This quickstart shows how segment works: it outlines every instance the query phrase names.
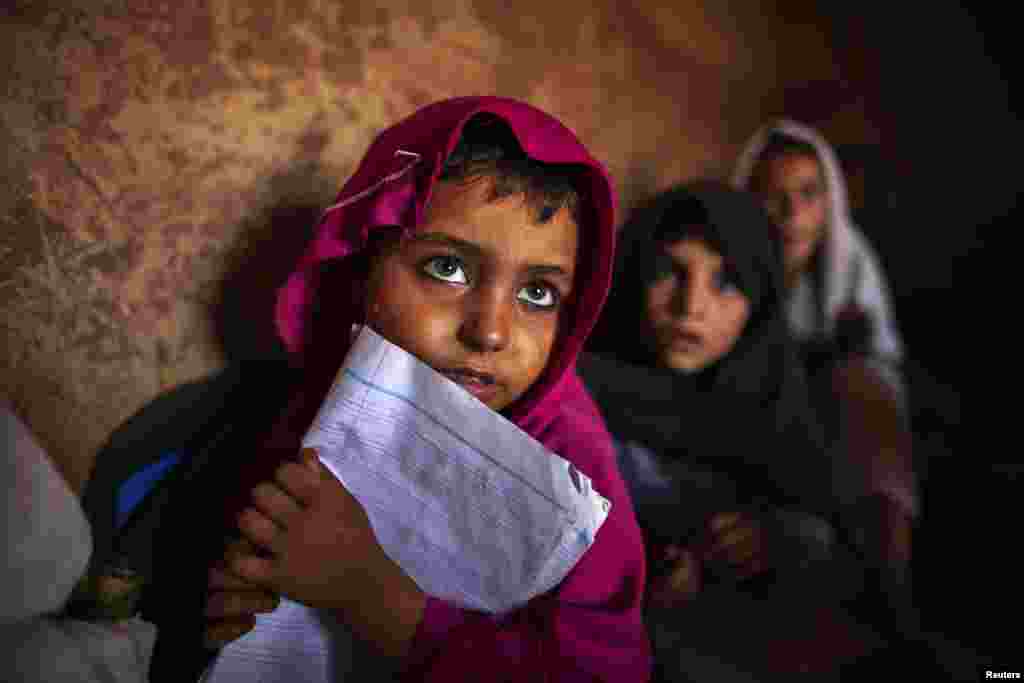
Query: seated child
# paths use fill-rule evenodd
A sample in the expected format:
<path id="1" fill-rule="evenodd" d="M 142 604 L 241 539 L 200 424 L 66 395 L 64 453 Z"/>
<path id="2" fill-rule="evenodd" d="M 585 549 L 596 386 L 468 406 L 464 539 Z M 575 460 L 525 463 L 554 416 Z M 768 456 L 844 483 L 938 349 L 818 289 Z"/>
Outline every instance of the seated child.
<path id="1" fill-rule="evenodd" d="M 879 540 L 883 560 L 898 572 L 909 562 L 911 519 L 916 516 L 918 505 L 901 369 L 903 346 L 891 309 L 887 284 L 874 252 L 850 217 L 844 178 L 832 147 L 816 132 L 792 121 L 781 121 L 758 130 L 740 157 L 733 180 L 734 186 L 755 191 L 771 216 L 784 249 L 787 316 L 793 333 L 801 344 L 815 383 L 838 398 L 836 416 L 828 423 L 837 425 L 850 457 L 860 464 L 867 489 L 875 494 L 882 523 Z"/>
<path id="2" fill-rule="evenodd" d="M 873 359 L 880 370 L 897 385 L 903 345 L 891 311 L 886 283 L 875 254 L 850 217 L 844 179 L 833 149 L 817 132 L 788 120 L 758 130 L 741 155 L 733 179 L 734 186 L 757 193 L 775 224 L 775 231 L 782 245 L 787 319 L 797 340 L 805 345 L 830 339 Z"/>
<path id="3" fill-rule="evenodd" d="M 660 668 L 698 678 L 704 663 L 680 660 L 681 651 L 732 644 L 732 656 L 749 660 L 751 647 L 736 644 L 742 632 L 751 636 L 749 644 L 767 641 L 769 629 L 754 603 L 740 603 L 731 590 L 717 592 L 714 604 L 701 601 L 712 612 L 721 611 L 724 599 L 743 615 L 741 628 L 728 619 L 730 636 L 703 621 L 700 637 L 692 636 L 694 606 L 680 612 L 675 608 L 701 595 L 707 580 L 742 584 L 757 576 L 765 576 L 761 589 L 799 588 L 785 616 L 777 615 L 774 632 L 782 632 L 799 606 L 811 608 L 817 599 L 834 600 L 840 591 L 856 589 L 855 571 L 849 587 L 838 588 L 837 571 L 846 571 L 834 557 L 833 528 L 826 522 L 838 507 L 832 488 L 844 478 L 834 470 L 783 315 L 780 250 L 769 234 L 769 220 L 753 197 L 714 182 L 699 182 L 670 190 L 633 215 L 623 228 L 613 291 L 589 355 L 580 361 L 580 374 L 592 392 L 619 447 L 619 461 L 648 541 L 652 565 L 648 620 Z M 719 633 L 720 643 L 712 644 L 707 632 Z M 736 671 L 705 675 L 735 678 Z M 728 656 L 725 650 L 696 653 Z"/>
<path id="4" fill-rule="evenodd" d="M 690 462 L 697 495 L 712 488 L 730 492 L 727 498 L 773 498 L 777 503 L 796 504 L 825 516 L 833 510 L 833 464 L 828 458 L 818 415 L 811 408 L 806 382 L 783 318 L 777 246 L 768 235 L 751 234 L 768 221 L 751 197 L 708 180 L 669 190 L 635 213 L 623 228 L 613 292 L 594 337 L 580 366 L 582 376 L 595 397 L 620 447 L 620 464 L 631 486 L 644 488 L 645 496 L 634 495 L 634 504 L 655 516 L 640 514 L 649 529 L 661 515 L 648 502 L 660 500 L 648 487 L 665 467 L 647 458 L 670 459 L 673 476 L 681 476 L 683 463 Z M 680 505 L 673 488 L 673 506 Z M 729 428 L 742 423 L 743 430 Z"/>
<path id="5" fill-rule="evenodd" d="M 327 210 L 304 257 L 278 295 L 276 328 L 297 366 L 277 418 L 264 425 L 241 414 L 232 425 L 195 439 L 182 459 L 185 471 L 199 472 L 174 484 L 183 487 L 169 499 L 154 544 L 153 578 L 143 608 L 161 628 L 152 669 L 153 680 L 195 680 L 213 654 L 200 648 L 229 642 L 252 627 L 254 614 L 274 609 L 278 596 L 332 611 L 408 680 L 451 681 L 503 680 L 644 681 L 649 675 L 649 648 L 639 612 L 646 568 L 641 539 L 628 494 L 616 468 L 614 448 L 598 412 L 575 373 L 576 357 L 598 316 L 609 287 L 613 260 L 615 198 L 606 172 L 559 121 L 525 104 L 503 98 L 469 97 L 429 105 L 379 135 L 332 208 Z M 611 501 L 611 512 L 589 549 L 561 585 L 500 619 L 466 610 L 424 592 L 380 549 L 362 509 L 337 481 L 299 459 L 300 443 L 345 357 L 354 325 L 363 323 L 410 352 L 591 477 L 594 488 Z M 218 544 L 217 505 L 226 506 L 250 543 Z M 212 562 L 179 562 L 186 551 Z M 261 400 L 257 382 L 244 395 Z"/>

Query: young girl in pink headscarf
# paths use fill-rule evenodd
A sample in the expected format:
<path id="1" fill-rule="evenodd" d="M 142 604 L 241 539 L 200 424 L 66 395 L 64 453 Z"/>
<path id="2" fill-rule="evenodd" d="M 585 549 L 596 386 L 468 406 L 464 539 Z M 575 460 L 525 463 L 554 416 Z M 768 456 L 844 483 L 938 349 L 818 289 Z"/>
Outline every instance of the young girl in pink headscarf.
<path id="1" fill-rule="evenodd" d="M 645 572 L 642 541 L 607 429 L 575 372 L 576 357 L 597 318 L 609 289 L 613 259 L 615 197 L 608 175 L 564 125 L 529 105 L 504 98 L 468 97 L 431 104 L 379 135 L 332 207 L 325 211 L 306 252 L 278 295 L 275 326 L 298 372 L 276 418 L 252 451 L 215 454 L 238 462 L 231 513 L 245 540 L 232 545 L 210 572 L 202 609 L 205 627 L 182 604 L 196 604 L 191 588 L 173 588 L 155 610 L 161 638 L 154 656 L 153 676 L 167 676 L 195 642 L 191 635 L 203 629 L 208 647 L 231 642 L 253 627 L 253 614 L 273 610 L 280 595 L 309 606 L 330 610 L 409 680 L 442 681 L 515 680 L 588 681 L 644 681 L 649 677 L 650 655 L 640 611 Z M 555 589 L 500 619 L 467 610 L 425 593 L 380 549 L 362 507 L 307 453 L 299 463 L 300 443 L 347 353 L 353 326 L 364 323 L 456 383 L 591 478 L 594 488 L 611 502 L 611 512 L 582 559 Z M 195 513 L 182 503 L 164 547 L 185 546 L 204 516 L 197 501 Z"/>

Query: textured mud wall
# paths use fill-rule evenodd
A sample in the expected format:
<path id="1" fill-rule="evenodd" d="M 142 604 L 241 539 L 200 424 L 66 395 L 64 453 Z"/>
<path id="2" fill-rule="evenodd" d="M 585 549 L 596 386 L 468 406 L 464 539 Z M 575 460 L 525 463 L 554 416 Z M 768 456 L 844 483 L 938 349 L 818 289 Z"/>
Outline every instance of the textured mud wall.
<path id="1" fill-rule="evenodd" d="M 386 3 L 321 0 L 70 0 L 62 2 L 6 2 L 0 13 L 0 174 L 0 387 L 53 454 L 74 485 L 85 481 L 96 449 L 120 422 L 161 391 L 217 369 L 226 359 L 218 322 L 229 297 L 262 301 L 281 275 L 280 265 L 250 266 L 266 256 L 267 239 L 282 240 L 276 256 L 294 256 L 317 209 L 331 199 L 376 132 L 425 103 L 448 96 L 493 93 L 525 99 L 560 116 L 610 165 L 627 205 L 668 184 L 725 167 L 743 140 L 774 106 L 782 80 L 815 82 L 835 77 L 828 36 L 808 20 L 792 22 L 753 2 L 596 3 L 582 0 L 501 2 L 496 0 Z M 864 129 L 862 114 L 854 109 L 842 120 L 846 130 Z"/>

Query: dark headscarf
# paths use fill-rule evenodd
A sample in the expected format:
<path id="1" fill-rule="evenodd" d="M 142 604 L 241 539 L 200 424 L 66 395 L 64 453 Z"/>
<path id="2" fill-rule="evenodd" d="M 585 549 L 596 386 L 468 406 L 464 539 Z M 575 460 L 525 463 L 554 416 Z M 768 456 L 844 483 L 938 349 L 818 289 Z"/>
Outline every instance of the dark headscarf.
<path id="1" fill-rule="evenodd" d="M 734 349 L 717 363 L 699 373 L 701 386 L 727 387 L 741 393 L 778 394 L 784 383 L 788 367 L 789 342 L 784 312 L 780 250 L 769 218 L 750 196 L 711 181 L 703 181 L 670 190 L 635 212 L 622 229 L 614 279 L 614 287 L 600 325 L 600 337 L 589 348 L 634 364 L 656 366 L 658 362 L 651 343 L 630 343 L 615 333 L 621 330 L 639 331 L 651 329 L 645 318 L 644 296 L 647 288 L 664 270 L 668 258 L 663 249 L 664 244 L 691 238 L 701 239 L 722 256 L 737 285 L 750 302 L 751 310 L 748 322 Z"/>
<path id="2" fill-rule="evenodd" d="M 806 380 L 788 332 L 784 306 L 781 251 L 768 216 L 752 196 L 712 181 L 701 181 L 667 191 L 633 213 L 621 231 L 612 294 L 579 369 L 617 440 L 638 442 L 667 458 L 685 458 L 726 474 L 747 496 L 800 505 L 824 512 L 831 511 L 833 476 L 820 423 L 810 404 Z M 664 244 L 697 237 L 717 251 L 750 303 L 750 316 L 734 348 L 716 363 L 694 374 L 683 374 L 659 366 L 646 316 L 645 291 L 664 268 Z"/>

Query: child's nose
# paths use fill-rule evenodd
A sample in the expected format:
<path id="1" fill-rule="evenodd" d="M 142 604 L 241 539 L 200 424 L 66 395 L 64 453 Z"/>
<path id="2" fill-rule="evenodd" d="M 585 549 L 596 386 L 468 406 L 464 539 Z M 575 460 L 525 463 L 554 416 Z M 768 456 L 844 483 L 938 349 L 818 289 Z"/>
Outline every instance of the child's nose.
<path id="1" fill-rule="evenodd" d="M 511 336 L 512 314 L 509 303 L 496 294 L 482 292 L 467 302 L 462 323 L 459 330 L 460 341 L 474 351 L 495 352 L 500 351 L 507 347 Z"/>
<path id="2" fill-rule="evenodd" d="M 705 315 L 710 301 L 706 287 L 694 277 L 677 288 L 675 294 L 674 309 L 676 314 L 685 318 L 701 317 Z"/>

